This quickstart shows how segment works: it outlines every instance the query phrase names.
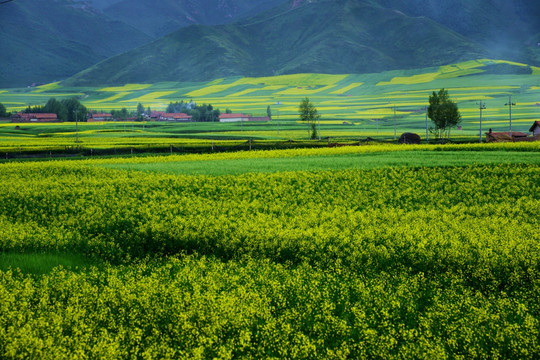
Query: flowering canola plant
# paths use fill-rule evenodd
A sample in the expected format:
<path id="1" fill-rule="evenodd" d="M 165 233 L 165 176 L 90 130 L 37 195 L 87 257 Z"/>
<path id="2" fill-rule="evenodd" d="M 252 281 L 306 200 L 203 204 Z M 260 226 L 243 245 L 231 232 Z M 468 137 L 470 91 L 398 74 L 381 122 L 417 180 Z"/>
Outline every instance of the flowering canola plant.
<path id="1" fill-rule="evenodd" d="M 16 269 L 0 270 L 0 357 L 7 358 L 260 358 L 311 358 L 336 359 L 382 357 L 387 358 L 535 358 L 540 352 L 540 292 L 540 246 L 537 215 L 540 204 L 540 166 L 533 164 L 492 164 L 456 167 L 412 167 L 330 171 L 296 171 L 217 176 L 190 176 L 111 169 L 101 166 L 120 159 L 101 160 L 0 163 L 0 250 L 4 253 L 79 253 L 106 263 L 98 267 L 75 270 L 58 267 L 44 275 L 25 274 Z M 125 161 L 214 160 L 251 156 L 262 161 L 271 156 L 296 157 L 322 153 L 323 148 L 292 151 L 158 157 Z M 360 147 L 325 149 L 326 153 L 346 154 Z M 527 145 L 505 145 L 510 152 Z"/>

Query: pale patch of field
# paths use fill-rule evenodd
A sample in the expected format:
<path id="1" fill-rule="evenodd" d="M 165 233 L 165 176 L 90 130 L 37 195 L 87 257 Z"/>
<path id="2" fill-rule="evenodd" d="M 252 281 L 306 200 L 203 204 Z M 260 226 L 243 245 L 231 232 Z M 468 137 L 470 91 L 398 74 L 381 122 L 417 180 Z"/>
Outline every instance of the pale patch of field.
<path id="1" fill-rule="evenodd" d="M 226 96 L 229 97 L 238 97 L 243 96 L 247 94 L 252 93 L 261 89 L 256 88 L 252 88 L 250 89 L 245 89 L 245 90 L 232 94 Z"/>
<path id="2" fill-rule="evenodd" d="M 107 98 L 101 100 L 97 100 L 87 103 L 90 104 L 99 104 L 112 101 L 117 100 L 128 95 L 132 94 L 132 92 L 119 92 Z"/>
<path id="3" fill-rule="evenodd" d="M 352 107 L 356 108 L 358 107 L 354 105 L 348 106 L 329 106 L 319 105 L 321 106 L 317 106 L 317 110 L 318 108 L 319 112 L 324 111 L 330 111 L 341 110 L 345 110 Z"/>
<path id="4" fill-rule="evenodd" d="M 500 86 L 487 86 L 465 87 L 449 87 L 448 90 L 451 91 L 480 91 L 501 90 L 509 90 L 520 89 L 520 86 L 517 86 L 504 85 Z M 498 95 L 502 92 L 497 92 Z"/>
<path id="5" fill-rule="evenodd" d="M 453 72 L 459 70 L 463 70 L 486 66 L 484 65 L 491 60 L 487 59 L 480 59 L 478 60 L 472 60 L 455 64 L 451 65 L 442 66 L 438 69 L 440 73 L 444 73 Z"/>
<path id="6" fill-rule="evenodd" d="M 534 117 L 534 114 L 528 113 L 514 113 L 513 111 L 512 116 L 512 123 L 522 121 L 527 122 L 531 122 L 531 126 L 532 125 L 532 121 L 531 117 Z M 484 119 L 489 120 L 492 118 L 500 118 L 507 119 L 502 121 L 509 121 L 509 115 L 508 113 L 504 114 L 505 113 L 499 114 L 501 113 L 498 114 L 494 114 L 484 115 L 483 113 L 483 121 L 484 123 Z M 477 109 L 477 115 L 471 114 L 462 115 L 463 120 L 464 119 L 479 119 L 479 114 Z"/>
<path id="7" fill-rule="evenodd" d="M 324 92 L 328 90 L 336 87 L 336 85 L 328 85 L 323 87 L 315 89 L 308 88 L 302 87 L 291 88 L 275 93 L 277 95 L 296 95 L 303 96 L 312 95 L 318 93 Z"/>
<path id="8" fill-rule="evenodd" d="M 532 75 L 540 75 L 540 67 L 531 66 L 532 71 Z"/>
<path id="9" fill-rule="evenodd" d="M 224 80 L 224 78 L 220 78 L 216 79 L 208 83 L 207 85 L 217 85 L 223 82 Z"/>
<path id="10" fill-rule="evenodd" d="M 148 88 L 152 86 L 152 84 L 127 84 L 123 86 L 109 87 L 107 87 L 99 89 L 98 91 L 109 92 L 117 92 L 136 91 L 143 90 Z"/>
<path id="11" fill-rule="evenodd" d="M 54 82 L 52 83 L 51 83 L 39 86 L 32 92 L 37 93 L 39 93 L 47 91 L 56 90 L 54 89 L 60 88 L 59 82 Z"/>
<path id="12" fill-rule="evenodd" d="M 502 60 L 490 60 L 486 59 L 485 61 L 489 63 L 489 62 L 499 64 L 506 64 L 523 67 L 527 67 L 529 65 L 522 63 L 517 62 Z"/>
<path id="13" fill-rule="evenodd" d="M 220 85 L 215 85 L 209 86 L 189 92 L 190 93 L 184 94 L 188 97 L 201 97 L 227 90 L 237 85 L 239 85 L 235 83 L 230 84 Z"/>
<path id="14" fill-rule="evenodd" d="M 478 114 L 479 113 L 479 109 L 477 108 L 460 108 L 459 110 L 461 114 L 466 113 L 474 113 Z M 483 110 L 483 114 L 489 114 L 497 112 L 498 113 L 500 109 L 498 108 L 488 108 Z"/>
<path id="15" fill-rule="evenodd" d="M 347 86 L 337 90 L 329 93 L 331 94 L 342 94 L 347 92 L 348 91 L 358 87 L 364 84 L 363 82 L 356 82 L 352 83 Z"/>
<path id="16" fill-rule="evenodd" d="M 350 75 L 315 74 L 309 73 L 305 73 L 303 74 L 297 74 L 273 76 L 269 77 L 245 78 L 238 80 L 236 84 L 245 84 L 258 85 L 262 84 L 267 85 L 298 86 L 332 85 L 344 79 Z"/>
<path id="17" fill-rule="evenodd" d="M 51 96 L 50 94 L 34 93 L 10 93 L 9 96 L 11 97 L 20 98 L 24 98 L 28 97 L 33 98 L 40 98 L 47 99 L 44 101 L 47 101 Z M 70 97 L 79 96 L 83 96 L 86 94 L 80 93 L 58 93 L 53 95 L 56 97 Z"/>
<path id="18" fill-rule="evenodd" d="M 464 70 L 460 70 L 453 72 L 449 73 L 441 74 L 436 78 L 438 79 L 444 79 L 457 78 L 457 77 L 470 75 L 483 73 L 486 70 L 476 69 L 462 69 Z"/>
<path id="19" fill-rule="evenodd" d="M 274 92 L 281 89 L 285 88 L 287 86 L 279 85 L 268 85 L 270 86 L 266 86 L 257 88 L 246 89 L 242 91 L 225 96 L 228 98 L 233 97 L 238 97 L 255 92 L 262 91 L 269 91 Z"/>
<path id="20" fill-rule="evenodd" d="M 491 96 L 479 95 L 459 96 L 455 95 L 457 96 L 451 96 L 451 99 L 455 101 L 462 101 L 479 100 L 477 101 L 484 100 L 488 100 L 493 99 L 495 98 Z"/>
<path id="21" fill-rule="evenodd" d="M 357 111 L 355 112 L 357 116 L 362 117 L 383 117 L 394 116 L 394 112 L 393 108 L 379 108 L 377 109 L 368 110 L 362 111 Z M 408 115 L 412 113 L 408 111 L 396 111 L 396 115 Z"/>
<path id="22" fill-rule="evenodd" d="M 507 119 L 505 120 L 485 120 L 487 121 L 482 120 L 482 125 L 489 124 L 495 125 L 500 124 L 509 124 L 509 120 Z M 516 120 L 512 119 L 512 123 L 531 123 L 532 126 L 532 120 L 530 119 L 520 119 Z M 478 124 L 481 122 L 477 121 L 470 121 L 467 123 L 472 124 Z"/>
<path id="23" fill-rule="evenodd" d="M 427 83 L 433 81 L 440 73 L 426 73 L 424 74 L 420 74 L 407 77 L 395 77 L 391 80 L 386 82 L 380 82 L 376 84 L 376 86 L 397 85 L 410 85 L 423 83 Z"/>
<path id="24" fill-rule="evenodd" d="M 155 100 L 165 96 L 170 95 L 177 92 L 177 90 L 172 90 L 174 91 L 159 91 L 146 94 L 134 99 L 127 100 L 121 101 L 124 102 L 136 102 L 147 103 Z"/>

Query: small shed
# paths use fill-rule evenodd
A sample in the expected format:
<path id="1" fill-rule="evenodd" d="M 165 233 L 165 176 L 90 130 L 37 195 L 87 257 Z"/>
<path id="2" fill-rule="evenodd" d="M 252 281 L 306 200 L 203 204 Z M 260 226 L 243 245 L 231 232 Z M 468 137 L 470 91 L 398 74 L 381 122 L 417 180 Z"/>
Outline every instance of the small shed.
<path id="1" fill-rule="evenodd" d="M 486 141 L 487 143 L 492 142 L 510 142 L 521 141 L 526 138 L 527 138 L 527 134 L 526 134 L 522 132 L 513 132 L 515 131 L 509 132 L 493 132 L 491 131 L 486 133 Z"/>
<path id="2" fill-rule="evenodd" d="M 233 113 L 229 114 L 220 114 L 219 117 L 219 122 L 239 122 L 248 121 L 250 120 L 250 116 L 245 114 L 239 113 Z"/>
<path id="3" fill-rule="evenodd" d="M 531 132 L 533 136 L 540 136 L 540 121 L 535 121 L 532 126 L 529 130 L 529 132 Z"/>
<path id="4" fill-rule="evenodd" d="M 86 120 L 89 122 L 95 122 L 108 121 L 112 121 L 113 119 L 113 118 L 112 114 L 108 113 L 98 113 L 94 114 L 90 114 L 92 115 Z"/>

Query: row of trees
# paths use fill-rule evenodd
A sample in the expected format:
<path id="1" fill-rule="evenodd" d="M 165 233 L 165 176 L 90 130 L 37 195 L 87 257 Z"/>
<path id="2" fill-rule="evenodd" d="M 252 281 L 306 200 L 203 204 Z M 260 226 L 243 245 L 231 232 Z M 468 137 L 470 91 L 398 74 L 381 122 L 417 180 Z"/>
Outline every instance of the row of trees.
<path id="1" fill-rule="evenodd" d="M 183 101 L 177 102 L 170 102 L 166 110 L 167 113 L 185 113 L 192 116 L 192 121 L 203 122 L 208 122 L 219 121 L 219 117 L 221 113 L 219 109 L 214 109 L 211 104 L 206 104 L 198 105 L 192 101 L 188 103 Z M 225 113 L 232 113 L 228 108 Z"/>
<path id="2" fill-rule="evenodd" d="M 438 139 L 449 138 L 451 129 L 457 126 L 461 121 L 461 116 L 457 104 L 450 99 L 448 91 L 443 88 L 437 92 L 433 92 L 429 99 L 428 116 L 432 121 L 434 125 L 430 130 L 435 134 Z M 29 106 L 23 111 L 26 113 L 55 113 L 60 121 L 69 121 L 82 120 L 86 119 L 87 109 L 76 97 L 59 100 L 55 98 L 50 98 L 45 105 Z M 198 105 L 191 101 L 187 103 L 181 101 L 168 104 L 167 113 L 178 113 L 183 112 L 192 116 L 193 121 L 199 121 L 206 122 L 219 121 L 220 109 L 214 109 L 211 104 Z M 300 120 L 308 125 L 310 137 L 314 139 L 318 137 L 317 123 L 320 119 L 320 115 L 312 102 L 306 97 L 301 102 L 298 109 Z M 125 107 L 120 110 L 110 110 L 113 116 L 121 119 L 125 119 L 136 114 L 129 112 Z M 143 115 L 150 115 L 151 111 L 150 106 L 146 110 L 140 102 L 137 106 L 136 116 L 138 120 L 142 120 Z M 0 102 L 0 117 L 7 117 L 11 115 Z M 271 119 L 271 111 L 269 106 L 266 112 Z M 226 109 L 226 113 L 231 113 L 230 109 Z"/>
<path id="3" fill-rule="evenodd" d="M 82 104 L 79 101 L 75 96 L 71 98 L 63 99 L 59 101 L 55 98 L 50 98 L 45 105 L 29 106 L 22 112 L 27 113 L 55 113 L 60 121 L 69 121 L 82 120 L 86 119 L 87 112 L 87 108 Z"/>
<path id="4" fill-rule="evenodd" d="M 461 123 L 461 116 L 457 104 L 449 98 L 448 91 L 443 88 L 437 92 L 433 91 L 432 95 L 429 98 L 428 116 L 432 121 L 434 126 L 429 129 L 434 133 L 437 139 L 450 138 L 450 130 Z M 316 139 L 318 135 L 317 128 L 317 123 L 320 119 L 320 115 L 312 102 L 307 97 L 301 101 L 298 109 L 300 121 L 307 123 L 311 139 Z M 271 115 L 269 107 L 267 111 L 270 118 Z"/>

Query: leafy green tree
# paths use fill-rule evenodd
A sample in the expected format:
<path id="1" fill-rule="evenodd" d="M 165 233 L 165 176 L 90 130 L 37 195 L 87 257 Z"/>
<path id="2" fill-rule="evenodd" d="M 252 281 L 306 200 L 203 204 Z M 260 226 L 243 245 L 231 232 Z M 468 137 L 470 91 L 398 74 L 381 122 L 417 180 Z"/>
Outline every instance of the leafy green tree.
<path id="1" fill-rule="evenodd" d="M 311 101 L 307 98 L 303 99 L 299 106 L 299 114 L 300 120 L 308 124 L 308 135 L 311 131 L 311 139 L 317 138 L 317 133 L 316 122 L 320 117 L 317 110 Z"/>
<path id="2" fill-rule="evenodd" d="M 9 115 L 5 106 L 1 103 L 0 104 L 0 117 L 8 117 Z"/>
<path id="3" fill-rule="evenodd" d="M 142 117 L 145 110 L 144 111 L 144 106 L 140 103 L 138 103 L 137 108 L 137 120 L 142 120 Z"/>
<path id="4" fill-rule="evenodd" d="M 76 96 L 71 98 L 61 100 L 61 104 L 64 106 L 67 112 L 67 120 L 70 121 L 86 121 L 87 110 L 85 106 L 80 103 Z"/>
<path id="5" fill-rule="evenodd" d="M 199 111 L 200 110 L 194 109 L 192 111 L 191 109 L 189 113 L 192 117 L 192 121 L 196 122 L 201 121 L 201 115 Z"/>
<path id="6" fill-rule="evenodd" d="M 268 105 L 267 110 L 267 115 L 270 120 L 272 118 L 272 114 L 271 110 L 270 105 Z"/>
<path id="7" fill-rule="evenodd" d="M 59 101 L 56 98 L 52 97 L 54 98 L 50 98 L 44 107 L 44 112 L 49 113 L 53 113 L 57 114 L 58 119 L 62 121 L 64 121 L 68 120 L 68 111 L 66 107 Z"/>
<path id="8" fill-rule="evenodd" d="M 433 121 L 434 125 L 433 131 L 438 139 L 449 138 L 451 128 L 456 127 L 461 121 L 461 116 L 457 104 L 450 99 L 448 95 L 448 91 L 443 88 L 436 94 L 435 90 L 429 98 L 428 117 Z"/>

